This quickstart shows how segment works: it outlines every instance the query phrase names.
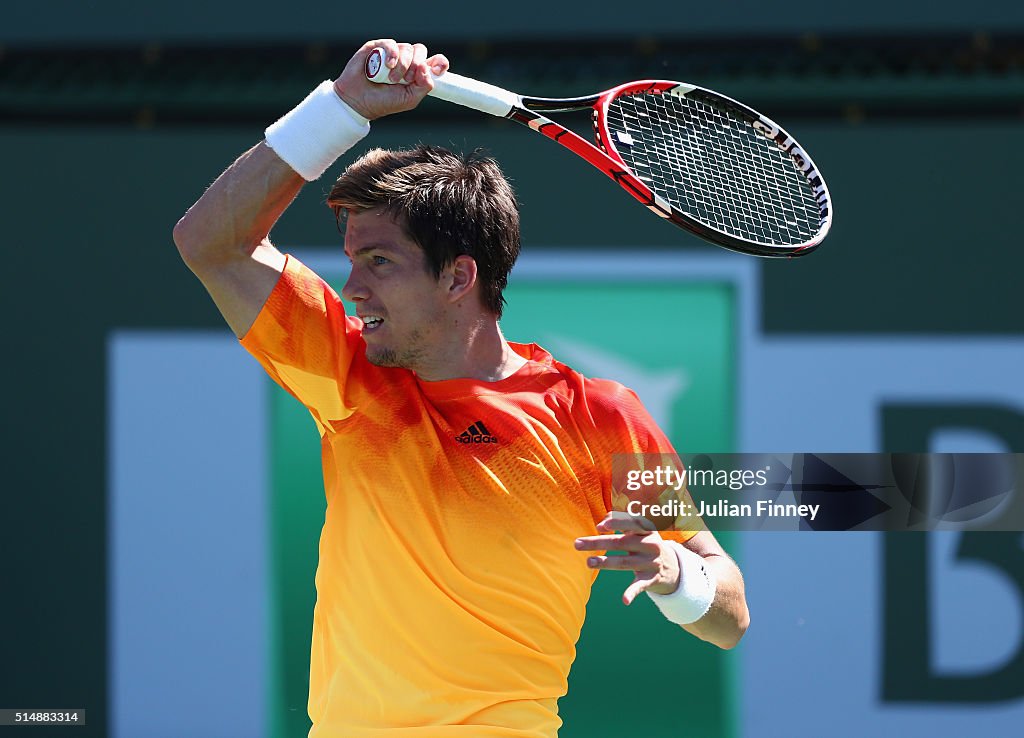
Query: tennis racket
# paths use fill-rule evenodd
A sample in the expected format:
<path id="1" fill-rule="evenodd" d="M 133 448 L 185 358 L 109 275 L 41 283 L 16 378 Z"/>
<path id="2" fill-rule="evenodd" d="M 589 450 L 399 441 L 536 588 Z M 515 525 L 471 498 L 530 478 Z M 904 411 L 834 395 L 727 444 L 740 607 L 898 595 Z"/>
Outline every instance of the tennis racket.
<path id="1" fill-rule="evenodd" d="M 650 80 L 630 82 L 591 96 L 564 99 L 528 97 L 447 71 L 435 79 L 431 96 L 520 123 L 561 144 L 603 172 L 655 214 L 700 237 L 731 250 L 767 257 L 794 257 L 812 252 L 829 232 L 832 210 L 828 188 L 810 157 L 780 125 L 743 104 L 716 92 L 681 82 Z M 597 146 L 541 114 L 568 112 L 591 109 Z M 384 48 L 372 49 L 365 61 L 365 75 L 373 82 L 389 82 Z"/>

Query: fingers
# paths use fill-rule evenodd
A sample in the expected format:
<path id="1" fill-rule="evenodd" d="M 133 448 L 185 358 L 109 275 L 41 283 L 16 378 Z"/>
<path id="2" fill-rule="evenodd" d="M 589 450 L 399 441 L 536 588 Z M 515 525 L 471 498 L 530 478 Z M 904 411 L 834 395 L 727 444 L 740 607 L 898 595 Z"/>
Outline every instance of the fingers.
<path id="1" fill-rule="evenodd" d="M 415 58 L 416 51 L 416 47 L 422 45 L 414 45 L 403 43 L 398 45 L 398 58 L 389 77 L 392 82 L 401 83 L 407 83 L 411 81 L 409 72 Z"/>
<path id="2" fill-rule="evenodd" d="M 587 561 L 588 568 L 602 570 L 625 570 L 653 572 L 660 570 L 656 559 L 648 555 L 602 556 L 590 556 Z"/>
<path id="3" fill-rule="evenodd" d="M 450 62 L 444 54 L 437 54 L 427 57 L 427 48 L 422 44 L 397 43 L 394 39 L 376 39 L 364 43 L 356 55 L 361 60 L 376 47 L 385 50 L 385 66 L 394 73 L 389 75 L 390 82 L 397 83 L 403 80 L 410 82 L 414 81 L 416 71 L 423 70 L 438 76 L 449 70 Z"/>
<path id="4" fill-rule="evenodd" d="M 657 553 L 659 549 L 658 544 L 660 537 L 654 538 L 648 533 L 641 534 L 635 533 L 621 533 L 582 537 L 577 539 L 574 544 L 577 550 L 591 550 L 595 551 L 616 550 L 638 552 Z"/>
<path id="5" fill-rule="evenodd" d="M 384 65 L 390 70 L 388 81 L 393 84 L 423 84 L 430 77 L 431 67 L 427 59 L 427 48 L 422 44 L 398 43 L 391 39 L 380 39 L 365 43 L 358 53 L 364 56 L 376 48 L 382 48 L 385 52 Z M 439 56 L 443 61 L 442 72 L 447 69 L 447 59 L 439 55 L 435 55 L 431 60 L 435 59 Z"/>
<path id="6" fill-rule="evenodd" d="M 602 551 L 600 555 L 589 556 L 586 563 L 589 569 L 631 571 L 636 575 L 634 581 L 623 594 L 623 603 L 629 606 L 638 594 L 648 589 L 663 594 L 671 593 L 678 587 L 679 577 L 678 561 L 674 552 L 661 538 L 657 531 L 641 531 L 580 537 L 575 540 L 575 549 L 583 551 Z M 607 556 L 603 551 L 625 551 L 625 555 Z"/>
<path id="7" fill-rule="evenodd" d="M 622 599 L 625 605 L 630 605 L 635 598 L 641 593 L 650 587 L 654 579 L 644 578 L 638 578 L 624 591 Z"/>
<path id="8" fill-rule="evenodd" d="M 427 59 L 427 64 L 435 76 L 439 76 L 449 69 L 449 60 L 442 54 L 436 54 Z"/>
<path id="9" fill-rule="evenodd" d="M 406 74 L 407 81 L 414 86 L 426 88 L 427 93 L 433 86 L 432 71 L 427 59 L 427 50 L 425 46 L 421 44 L 415 44 L 413 47 L 413 58 L 409 69 Z"/>
<path id="10" fill-rule="evenodd" d="M 656 530 L 654 523 L 645 517 L 631 515 L 627 513 L 618 511 L 612 511 L 605 516 L 596 526 L 599 531 L 650 532 Z"/>
<path id="11" fill-rule="evenodd" d="M 400 43 L 388 38 L 367 41 L 353 56 L 335 82 L 335 89 L 340 98 L 358 113 L 370 120 L 414 108 L 433 89 L 433 72 L 442 73 L 448 68 L 448 60 L 442 55 L 435 55 L 428 58 L 428 51 L 423 44 Z M 389 84 L 379 84 L 367 80 L 366 62 L 374 49 L 383 50 L 383 64 Z"/>

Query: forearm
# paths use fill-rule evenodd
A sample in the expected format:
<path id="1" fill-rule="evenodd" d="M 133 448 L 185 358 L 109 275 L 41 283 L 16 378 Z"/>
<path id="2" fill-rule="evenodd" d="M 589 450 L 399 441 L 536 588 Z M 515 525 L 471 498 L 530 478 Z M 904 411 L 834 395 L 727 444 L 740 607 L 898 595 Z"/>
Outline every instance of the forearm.
<path id="1" fill-rule="evenodd" d="M 192 266 L 220 264 L 235 258 L 249 256 L 268 235 L 272 226 L 296 196 L 304 183 L 304 179 L 263 142 L 240 156 L 206 191 L 179 221 L 174 230 L 174 240 L 184 260 Z"/>
<path id="2" fill-rule="evenodd" d="M 736 564 L 728 556 L 716 554 L 707 554 L 703 557 L 705 563 L 715 578 L 716 586 L 714 599 L 708 612 L 696 622 L 681 626 L 690 633 L 721 648 L 729 649 L 737 645 L 749 625 L 749 614 L 745 597 L 745 590 L 742 575 Z"/>

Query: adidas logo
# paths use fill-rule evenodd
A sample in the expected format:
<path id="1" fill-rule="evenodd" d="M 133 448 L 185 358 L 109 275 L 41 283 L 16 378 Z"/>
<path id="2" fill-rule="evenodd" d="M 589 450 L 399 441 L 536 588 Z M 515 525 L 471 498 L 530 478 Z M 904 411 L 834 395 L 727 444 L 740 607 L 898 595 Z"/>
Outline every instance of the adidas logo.
<path id="1" fill-rule="evenodd" d="M 461 434 L 455 437 L 458 442 L 467 444 L 470 443 L 497 443 L 498 439 L 490 433 L 482 421 L 477 421 Z"/>

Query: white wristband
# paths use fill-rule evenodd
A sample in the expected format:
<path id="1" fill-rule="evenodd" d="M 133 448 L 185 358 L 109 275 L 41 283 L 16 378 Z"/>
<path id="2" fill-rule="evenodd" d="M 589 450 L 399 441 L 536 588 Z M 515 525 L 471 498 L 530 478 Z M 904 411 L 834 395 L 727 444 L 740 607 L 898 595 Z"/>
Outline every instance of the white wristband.
<path id="1" fill-rule="evenodd" d="M 683 625 L 695 622 L 704 616 L 712 605 L 716 591 L 716 581 L 713 573 L 702 557 L 674 541 L 665 541 L 675 550 L 680 568 L 680 581 L 676 591 L 666 596 L 647 592 L 665 617 L 676 624 Z"/>
<path id="2" fill-rule="evenodd" d="M 266 143 L 287 163 L 308 182 L 319 178 L 333 162 L 365 136 L 370 128 L 368 120 L 356 112 L 337 95 L 332 81 L 324 81 L 292 110 L 265 130 Z"/>

